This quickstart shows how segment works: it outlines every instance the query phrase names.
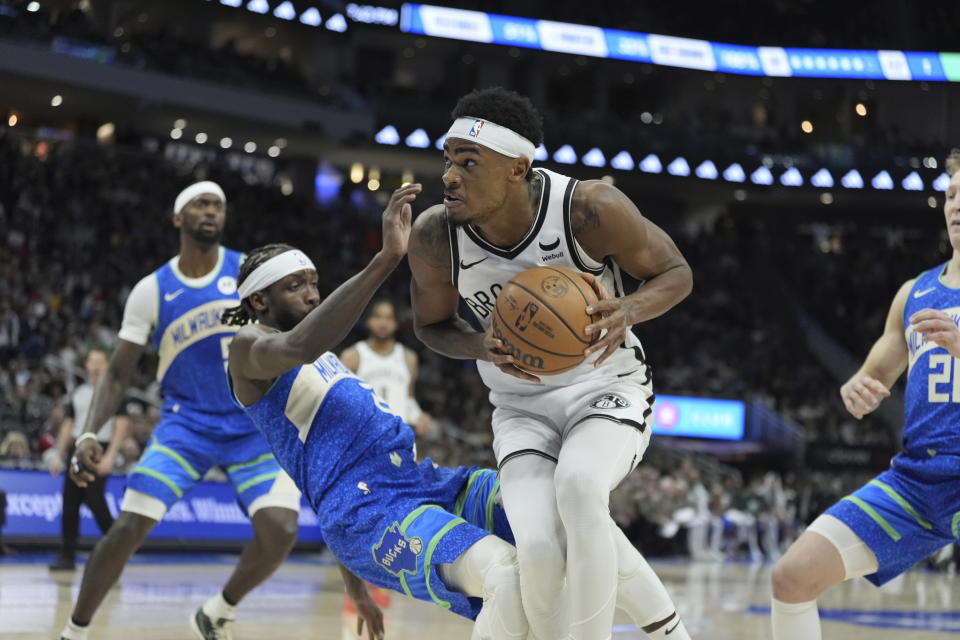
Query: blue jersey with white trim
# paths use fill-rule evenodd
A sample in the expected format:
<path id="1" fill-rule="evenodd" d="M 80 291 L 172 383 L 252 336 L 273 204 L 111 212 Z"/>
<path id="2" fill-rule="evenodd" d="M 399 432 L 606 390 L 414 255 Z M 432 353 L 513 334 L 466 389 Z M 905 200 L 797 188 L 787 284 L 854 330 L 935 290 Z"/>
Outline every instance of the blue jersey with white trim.
<path id="1" fill-rule="evenodd" d="M 157 320 L 151 339 L 159 354 L 157 374 L 164 397 L 163 412 L 175 414 L 194 424 L 207 435 L 215 434 L 228 436 L 246 434 L 254 431 L 255 427 L 234 401 L 227 382 L 226 367 L 229 345 L 239 327 L 220 324 L 221 315 L 225 310 L 238 305 L 237 282 L 242 253 L 221 248 L 219 263 L 212 278 L 204 286 L 193 286 L 181 280 L 170 261 L 155 271 L 160 296 Z"/>
<path id="2" fill-rule="evenodd" d="M 295 368 L 280 376 L 264 396 L 254 404 L 244 409 L 263 434 L 280 464 L 296 483 L 312 507 L 317 511 L 326 493 L 340 478 L 360 461 L 378 452 L 384 453 L 383 462 L 389 466 L 391 457 L 414 450 L 414 433 L 377 395 L 371 386 L 361 380 L 333 354 L 327 352 L 313 363 Z"/>
<path id="3" fill-rule="evenodd" d="M 905 420 L 903 432 L 903 449 L 908 456 L 920 459 L 929 459 L 939 456 L 960 456 L 960 359 L 952 357 L 947 350 L 928 340 L 911 328 L 909 319 L 914 313 L 927 308 L 937 309 L 949 315 L 960 326 L 960 289 L 951 288 L 943 283 L 941 277 L 947 265 L 942 265 L 918 275 L 904 305 L 903 322 L 909 357 L 909 366 L 905 402 Z"/>

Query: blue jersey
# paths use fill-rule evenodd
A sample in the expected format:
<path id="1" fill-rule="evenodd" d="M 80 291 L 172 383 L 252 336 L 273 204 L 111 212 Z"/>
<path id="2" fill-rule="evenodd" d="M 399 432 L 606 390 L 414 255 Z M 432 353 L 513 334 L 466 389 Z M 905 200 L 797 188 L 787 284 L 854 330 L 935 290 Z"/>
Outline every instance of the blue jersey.
<path id="1" fill-rule="evenodd" d="M 220 317 L 225 310 L 238 305 L 237 282 L 242 253 L 222 248 L 216 272 L 205 286 L 195 287 L 180 279 L 170 261 L 155 271 L 160 296 L 156 326 L 151 336 L 159 356 L 157 378 L 160 382 L 164 398 L 163 412 L 165 416 L 175 415 L 208 435 L 238 435 L 254 432 L 256 428 L 234 401 L 227 382 L 226 367 L 229 344 L 239 327 L 220 324 Z"/>
<path id="2" fill-rule="evenodd" d="M 904 306 L 903 323 L 909 355 L 909 367 L 906 390 L 903 438 L 903 449 L 906 455 L 916 460 L 929 460 L 939 457 L 943 458 L 943 464 L 933 463 L 935 467 L 943 466 L 955 469 L 960 451 L 960 359 L 954 358 L 944 349 L 910 329 L 909 317 L 922 309 L 931 308 L 946 312 L 960 325 L 960 289 L 951 288 L 942 282 L 941 275 L 945 270 L 945 264 L 918 275 Z"/>
<path id="3" fill-rule="evenodd" d="M 314 509 L 318 510 L 329 488 L 368 454 L 381 451 L 411 456 L 414 445 L 414 432 L 374 392 L 371 386 L 363 382 L 332 353 L 326 353 L 311 364 L 298 367 L 282 375 L 259 401 L 244 409 L 263 433 L 280 464 L 294 480 Z"/>
<path id="4" fill-rule="evenodd" d="M 512 543 L 513 538 L 503 508 L 496 503 L 499 484 L 494 470 L 437 467 L 428 459 L 418 463 L 415 458 L 413 430 L 333 354 L 325 353 L 312 364 L 300 366 L 279 377 L 261 399 L 245 409 L 263 433 L 281 466 L 292 477 L 319 517 L 325 543 L 343 565 L 363 580 L 436 604 L 468 618 L 476 618 L 482 602 L 451 589 L 438 574 L 437 566 L 452 562 L 477 541 L 493 532 Z"/>

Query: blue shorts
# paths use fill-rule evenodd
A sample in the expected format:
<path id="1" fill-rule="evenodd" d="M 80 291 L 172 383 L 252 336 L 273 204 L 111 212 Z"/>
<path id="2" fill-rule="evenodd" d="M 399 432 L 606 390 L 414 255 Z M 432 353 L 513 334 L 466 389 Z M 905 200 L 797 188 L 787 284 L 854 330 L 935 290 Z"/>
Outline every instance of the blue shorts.
<path id="1" fill-rule="evenodd" d="M 460 516 L 468 522 L 497 536 L 515 546 L 515 540 L 504 510 L 500 501 L 499 488 L 500 484 L 496 471 L 488 469 L 475 469 L 470 474 L 466 483 L 456 499 L 453 510 L 454 515 Z"/>
<path id="2" fill-rule="evenodd" d="M 891 469 L 881 474 L 866 485 L 829 508 L 826 513 L 841 520 L 855 532 L 876 555 L 879 567 L 878 572 L 864 577 L 878 586 L 903 573 L 947 544 L 958 541 L 958 528 L 960 524 L 960 476 L 931 473 L 933 465 L 927 461 L 909 458 L 901 454 L 895 460 Z"/>
<path id="3" fill-rule="evenodd" d="M 259 431 L 227 438 L 220 434 L 205 436 L 198 424 L 191 428 L 186 420 L 164 416 L 155 429 L 149 445 L 128 477 L 127 487 L 161 500 L 168 508 L 182 497 L 214 466 L 222 467 L 235 488 L 238 503 L 245 515 L 253 502 L 270 491 L 281 469 Z"/>
<path id="4" fill-rule="evenodd" d="M 449 589 L 435 570 L 438 564 L 451 563 L 476 542 L 493 532 L 513 542 L 502 506 L 497 503 L 498 482 L 495 471 L 461 467 L 456 469 L 434 467 L 429 459 L 417 465 L 411 452 L 385 452 L 373 455 L 345 473 L 321 499 L 317 509 L 326 544 L 342 564 L 355 575 L 373 584 L 433 603 L 465 617 L 475 620 L 483 601 Z"/>

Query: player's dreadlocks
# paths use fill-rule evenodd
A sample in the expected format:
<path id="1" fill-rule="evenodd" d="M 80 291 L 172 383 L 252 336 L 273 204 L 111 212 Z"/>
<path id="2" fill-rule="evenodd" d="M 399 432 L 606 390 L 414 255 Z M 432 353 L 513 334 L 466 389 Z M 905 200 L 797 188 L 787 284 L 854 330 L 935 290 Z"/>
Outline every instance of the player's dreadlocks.
<path id="1" fill-rule="evenodd" d="M 262 246 L 251 251 L 247 256 L 242 265 L 238 275 L 238 287 L 258 267 L 271 258 L 294 248 L 288 244 L 276 243 Z M 252 322 L 256 319 L 256 313 L 249 301 L 249 298 L 242 301 L 240 306 L 226 310 L 222 315 L 221 324 L 242 326 Z"/>
<path id="2" fill-rule="evenodd" d="M 454 120 L 461 117 L 481 118 L 507 128 L 524 137 L 537 146 L 543 142 L 543 126 L 542 117 L 529 99 L 513 91 L 498 86 L 479 90 L 475 90 L 460 99 L 451 114 Z"/>
<path id="3" fill-rule="evenodd" d="M 960 148 L 953 148 L 946 160 L 945 165 L 948 175 L 953 176 L 953 174 L 960 170 Z"/>

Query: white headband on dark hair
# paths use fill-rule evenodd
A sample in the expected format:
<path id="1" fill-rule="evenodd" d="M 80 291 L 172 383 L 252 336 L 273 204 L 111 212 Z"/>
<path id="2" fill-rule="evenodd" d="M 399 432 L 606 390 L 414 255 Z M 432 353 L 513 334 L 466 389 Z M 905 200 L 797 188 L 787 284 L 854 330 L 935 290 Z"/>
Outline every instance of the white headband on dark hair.
<path id="1" fill-rule="evenodd" d="M 210 181 L 202 181 L 193 184 L 185 188 L 176 198 L 173 213 L 176 214 L 180 213 L 189 202 L 200 195 L 211 194 L 218 196 L 225 204 L 226 198 L 223 190 L 217 183 Z"/>
<path id="2" fill-rule="evenodd" d="M 315 269 L 314 263 L 302 251 L 294 249 L 282 253 L 269 259 L 257 268 L 239 285 L 238 294 L 241 300 L 245 299 L 255 292 L 263 290 L 290 274 L 307 269 Z"/>
<path id="3" fill-rule="evenodd" d="M 486 120 L 472 117 L 460 117 L 451 126 L 446 137 L 454 137 L 472 141 L 511 158 L 524 157 L 533 162 L 536 146 L 529 140 L 510 129 Z"/>

